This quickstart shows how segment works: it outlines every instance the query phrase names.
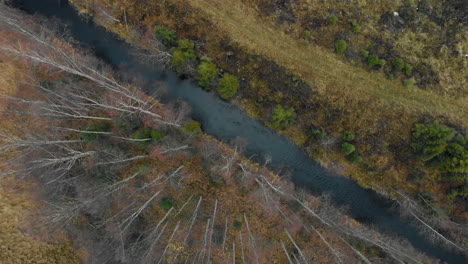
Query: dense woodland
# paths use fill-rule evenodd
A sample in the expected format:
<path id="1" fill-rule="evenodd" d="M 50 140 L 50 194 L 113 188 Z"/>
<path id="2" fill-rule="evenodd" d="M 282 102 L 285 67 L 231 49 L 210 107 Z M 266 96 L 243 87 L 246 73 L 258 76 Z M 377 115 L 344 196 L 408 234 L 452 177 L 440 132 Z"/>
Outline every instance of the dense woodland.
<path id="1" fill-rule="evenodd" d="M 44 19 L 29 17 L 4 6 L 0 12 L 0 58 L 13 68 L 28 69 L 6 84 L 18 87 L 2 93 L 3 119 L 16 120 L 22 125 L 5 125 L 0 135 L 3 164 L 1 177 L 17 179 L 36 186 L 33 191 L 42 204 L 35 217 L 28 220 L 37 228 L 28 228 L 32 237 L 69 238 L 78 258 L 87 263 L 393 263 L 433 263 L 437 262 L 414 250 L 406 241 L 383 234 L 350 218 L 326 197 L 315 197 L 293 186 L 287 179 L 268 170 L 266 164 L 257 164 L 243 156 L 243 143 L 241 139 L 225 144 L 204 134 L 199 123 L 190 118 L 190 109 L 184 102 L 160 103 L 155 95 L 142 92 L 140 80 L 121 76 L 88 52 L 77 49 L 72 39 Z M 351 119 L 353 106 L 346 110 L 332 104 L 332 98 L 318 96 L 320 87 L 311 86 L 308 80 L 261 55 L 248 52 L 240 45 L 231 43 L 226 31 L 214 42 L 214 36 L 200 29 L 211 21 L 200 21 L 186 1 L 145 2 L 119 1 L 95 1 L 92 5 L 83 2 L 77 3 L 78 8 L 132 43 L 150 51 L 146 62 L 173 68 L 178 74 L 195 79 L 201 87 L 218 93 L 223 100 L 230 100 L 243 106 L 253 115 L 307 149 L 312 156 L 322 160 L 322 164 L 355 177 L 361 183 L 398 199 L 403 212 L 420 226 L 422 231 L 448 247 L 465 251 L 466 218 L 467 144 L 465 130 L 466 120 L 457 113 L 453 116 L 435 116 L 411 110 L 398 126 L 408 125 L 406 135 L 400 132 L 398 144 L 393 142 L 397 129 L 389 131 L 390 136 L 379 134 L 395 122 L 389 118 L 389 124 Z M 315 39 L 313 29 L 307 29 L 297 37 L 295 33 L 303 31 L 297 5 L 292 14 L 296 21 L 289 21 L 283 7 L 264 4 L 255 9 L 279 19 L 274 21 L 280 30 L 287 30 L 287 23 L 291 24 L 286 36 L 295 36 L 304 45 L 321 45 L 341 54 L 337 59 L 361 68 L 348 53 L 352 47 L 349 39 L 324 44 L 328 35 Z M 384 57 L 369 49 L 360 52 L 372 75 L 394 74 L 397 82 L 421 82 L 417 58 Z M 336 11 L 321 18 L 332 27 L 345 26 L 340 12 Z M 362 22 L 350 21 L 352 34 L 361 33 Z M 445 96 L 464 97 L 463 88 L 453 88 Z M 455 87 L 462 78 L 449 78 Z M 280 8 L 281 12 L 265 12 L 269 8 Z M 356 127 L 368 122 L 370 129 Z M 368 146 L 371 136 L 377 145 Z M 398 111 L 387 116 L 399 116 Z"/>

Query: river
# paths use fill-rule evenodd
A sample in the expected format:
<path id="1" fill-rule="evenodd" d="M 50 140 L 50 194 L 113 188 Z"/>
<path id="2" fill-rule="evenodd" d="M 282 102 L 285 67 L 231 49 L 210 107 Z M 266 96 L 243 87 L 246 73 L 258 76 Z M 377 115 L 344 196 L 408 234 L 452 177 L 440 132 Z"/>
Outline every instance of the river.
<path id="1" fill-rule="evenodd" d="M 310 159 L 306 153 L 288 140 L 249 116 L 236 106 L 223 101 L 215 94 L 207 92 L 188 81 L 180 80 L 172 71 L 159 72 L 146 65 L 139 64 L 131 52 L 132 48 L 113 34 L 103 28 L 81 18 L 74 9 L 63 0 L 14 0 L 15 5 L 29 13 L 36 13 L 50 18 L 54 17 L 67 26 L 71 36 L 86 48 L 93 50 L 97 56 L 111 64 L 120 71 L 139 74 L 148 82 L 163 82 L 168 90 L 166 95 L 168 100 L 183 99 L 192 106 L 194 119 L 202 123 L 204 132 L 223 141 L 229 141 L 237 137 L 241 137 L 247 141 L 247 156 L 254 156 L 259 160 L 266 156 L 270 157 L 275 169 L 283 167 L 292 173 L 293 183 L 310 191 L 314 194 L 330 193 L 334 202 L 341 206 L 346 206 L 350 215 L 361 221 L 378 227 L 379 231 L 403 237 L 412 243 L 415 248 L 448 263 L 466 263 L 466 259 L 461 253 L 451 251 L 431 243 L 424 237 L 419 234 L 416 228 L 401 218 L 390 210 L 395 207 L 395 203 L 371 190 L 364 189 L 351 180 L 332 173 L 322 168 Z"/>

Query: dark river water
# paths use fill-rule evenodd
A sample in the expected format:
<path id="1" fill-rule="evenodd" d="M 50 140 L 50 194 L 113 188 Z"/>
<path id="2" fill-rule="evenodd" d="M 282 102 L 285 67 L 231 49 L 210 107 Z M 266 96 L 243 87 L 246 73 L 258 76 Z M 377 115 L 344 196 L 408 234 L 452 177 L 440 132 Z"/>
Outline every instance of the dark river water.
<path id="1" fill-rule="evenodd" d="M 250 117 L 243 111 L 236 106 L 222 101 L 215 95 L 207 92 L 188 81 L 180 80 L 174 73 L 169 71 L 162 73 L 137 62 L 132 54 L 131 48 L 113 34 L 98 26 L 79 17 L 75 10 L 62 0 L 14 0 L 16 6 L 30 13 L 35 13 L 48 17 L 55 17 L 62 23 L 66 25 L 72 37 L 85 47 L 93 50 L 97 56 L 124 72 L 139 74 L 148 82 L 160 81 L 165 83 L 168 89 L 167 94 L 168 100 L 182 99 L 191 105 L 193 112 L 193 118 L 201 122 L 204 132 L 223 141 L 228 141 L 237 137 L 241 137 L 247 141 L 247 156 L 253 155 L 259 159 L 264 156 L 271 156 L 271 164 L 280 167 L 284 167 L 291 171 L 293 180 L 296 185 L 309 190 L 314 194 L 330 193 L 334 202 L 339 205 L 348 207 L 351 216 L 364 222 L 377 226 L 380 231 L 403 237 L 412 243 L 414 247 L 427 254 L 449 263 L 466 263 L 466 259 L 458 252 L 453 252 L 431 243 L 418 233 L 417 229 L 392 212 L 391 208 L 395 206 L 394 202 L 382 197 L 373 191 L 362 188 L 353 181 L 328 172 L 311 160 L 305 152 L 280 135 Z"/>

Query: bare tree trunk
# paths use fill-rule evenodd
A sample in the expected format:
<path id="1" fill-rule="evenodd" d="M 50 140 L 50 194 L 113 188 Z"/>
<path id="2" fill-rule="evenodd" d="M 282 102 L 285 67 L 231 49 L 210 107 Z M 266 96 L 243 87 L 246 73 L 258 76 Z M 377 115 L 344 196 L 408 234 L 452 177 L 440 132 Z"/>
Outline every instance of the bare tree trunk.
<path id="1" fill-rule="evenodd" d="M 287 258 L 289 263 L 292 264 L 293 264 L 293 263 L 285 246 L 282 240 L 280 240 L 281 245 L 284 252 Z"/>
<path id="2" fill-rule="evenodd" d="M 245 213 L 243 214 L 246 225 L 250 240 L 250 243 L 252 247 L 256 263 L 259 264 L 258 256 L 257 253 L 256 249 L 254 236 L 252 234 L 250 228 L 250 226 Z"/>

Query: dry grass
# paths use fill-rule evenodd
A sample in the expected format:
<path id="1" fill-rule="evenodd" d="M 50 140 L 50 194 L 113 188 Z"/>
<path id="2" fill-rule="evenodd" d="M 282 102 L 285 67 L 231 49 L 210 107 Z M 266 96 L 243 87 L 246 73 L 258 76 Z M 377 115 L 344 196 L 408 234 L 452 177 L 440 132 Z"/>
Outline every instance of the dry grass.
<path id="1" fill-rule="evenodd" d="M 293 38 L 274 28 L 268 23 L 258 20 L 255 10 L 250 9 L 239 0 L 232 0 L 227 6 L 223 0 L 188 0 L 191 5 L 207 15 L 212 21 L 216 22 L 218 29 L 227 34 L 236 42 L 253 53 L 264 55 L 272 59 L 289 70 L 301 76 L 308 83 L 316 88 L 321 96 L 330 97 L 342 107 L 358 108 L 357 102 L 364 100 L 372 103 L 363 114 L 362 119 L 372 119 L 381 112 L 381 108 L 390 106 L 394 110 L 402 112 L 430 113 L 436 116 L 446 116 L 454 121 L 460 121 L 464 126 L 468 125 L 468 106 L 466 98 L 452 98 L 436 94 L 432 92 L 414 88 L 408 88 L 394 81 L 388 80 L 380 73 L 370 73 L 365 70 L 346 64 L 336 55 L 320 47 L 312 45 L 308 47 L 304 45 L 302 41 Z"/>
<path id="2" fill-rule="evenodd" d="M 17 87 L 16 82 L 21 79 L 21 73 L 17 67 L 11 63 L 3 62 L 0 59 L 0 95 L 9 95 L 13 94 L 16 90 Z M 5 104 L 0 101 L 0 110 L 4 110 Z"/>
<path id="3" fill-rule="evenodd" d="M 60 263 L 67 264 L 80 263 L 74 254 L 70 245 L 63 240 L 59 240 L 60 244 L 42 241 L 30 236 L 26 233 L 27 225 L 27 219 L 40 205 L 33 196 L 34 190 L 34 185 L 23 182 L 19 182 L 15 179 L 10 177 L 0 178 L 0 264 L 13 264 L 40 263 L 49 264 Z M 17 93 L 19 88 L 18 83 L 24 78 L 25 74 L 19 70 L 23 67 L 10 62 L 3 62 L 0 57 L 0 67 L 2 70 L 0 73 L 0 95 L 13 95 Z M 25 124 L 24 120 L 17 120 L 11 115 L 0 114 L 0 124 L 1 130 L 15 131 Z M 6 109 L 6 101 L 0 100 L 0 110 Z M 6 157 L 2 154 L 0 161 Z M 1 166 L 0 172 L 3 172 Z"/>
<path id="4" fill-rule="evenodd" d="M 37 240 L 25 233 L 25 220 L 30 213 L 39 207 L 31 195 L 32 184 L 19 183 L 14 179 L 9 178 L 0 180 L 0 264 L 12 264 L 41 263 L 48 264 L 61 263 L 65 264 L 80 263 L 73 254 L 69 243 L 53 244 Z"/>

